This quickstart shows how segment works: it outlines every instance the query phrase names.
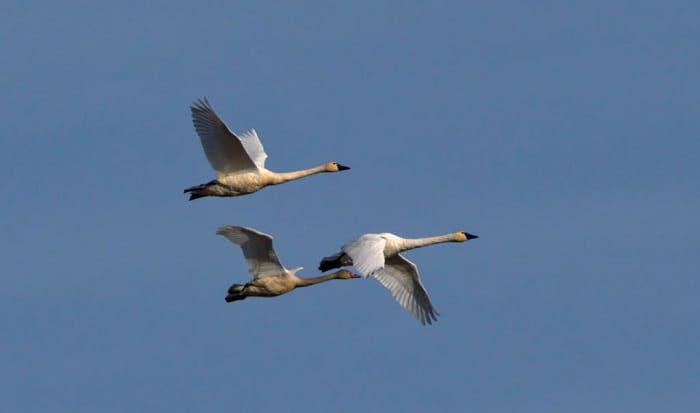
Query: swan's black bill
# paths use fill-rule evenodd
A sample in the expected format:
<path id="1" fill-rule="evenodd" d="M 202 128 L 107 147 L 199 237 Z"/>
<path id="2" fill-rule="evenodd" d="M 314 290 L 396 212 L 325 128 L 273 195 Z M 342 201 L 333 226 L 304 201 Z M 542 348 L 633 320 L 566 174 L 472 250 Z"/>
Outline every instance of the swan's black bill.
<path id="1" fill-rule="evenodd" d="M 476 239 L 480 237 L 476 235 L 475 235 L 465 232 L 463 232 L 466 237 L 467 240 Z"/>
<path id="2" fill-rule="evenodd" d="M 339 164 L 338 164 L 338 170 L 340 171 L 352 169 L 348 166 L 346 166 Z"/>

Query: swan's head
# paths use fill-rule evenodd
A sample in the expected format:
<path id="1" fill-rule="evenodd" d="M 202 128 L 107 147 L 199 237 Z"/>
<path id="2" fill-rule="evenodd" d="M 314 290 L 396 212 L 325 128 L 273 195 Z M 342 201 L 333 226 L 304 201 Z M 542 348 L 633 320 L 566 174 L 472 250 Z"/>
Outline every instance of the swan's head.
<path id="1" fill-rule="evenodd" d="M 474 235 L 469 233 L 465 231 L 458 231 L 454 233 L 456 242 L 464 242 L 473 239 L 480 238 L 476 235 Z"/>
<path id="2" fill-rule="evenodd" d="M 342 165 L 334 161 L 332 161 L 324 164 L 325 170 L 327 172 L 337 172 L 350 169 L 350 167 Z"/>
<path id="3" fill-rule="evenodd" d="M 357 274 L 355 274 L 347 270 L 344 269 L 337 272 L 337 279 L 344 279 L 361 278 L 361 276 Z"/>

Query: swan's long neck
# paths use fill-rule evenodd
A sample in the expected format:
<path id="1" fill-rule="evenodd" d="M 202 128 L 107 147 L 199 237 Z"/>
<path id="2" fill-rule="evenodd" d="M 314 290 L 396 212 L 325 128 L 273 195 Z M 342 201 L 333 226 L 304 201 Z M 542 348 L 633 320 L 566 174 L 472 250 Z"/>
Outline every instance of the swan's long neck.
<path id="1" fill-rule="evenodd" d="M 322 276 L 306 278 L 298 277 L 298 281 L 296 283 L 297 288 L 310 286 L 331 280 L 337 278 L 338 274 L 337 272 L 335 273 L 327 274 Z"/>
<path id="2" fill-rule="evenodd" d="M 313 168 L 291 172 L 277 173 L 272 172 L 271 177 L 271 184 L 275 185 L 290 181 L 295 180 L 309 176 L 317 173 L 326 172 L 325 166 L 321 165 Z"/>
<path id="3" fill-rule="evenodd" d="M 454 234 L 446 234 L 444 235 L 430 237 L 418 238 L 409 238 L 403 239 L 403 242 L 401 244 L 401 251 L 404 251 L 440 243 L 452 242 L 456 241 Z"/>

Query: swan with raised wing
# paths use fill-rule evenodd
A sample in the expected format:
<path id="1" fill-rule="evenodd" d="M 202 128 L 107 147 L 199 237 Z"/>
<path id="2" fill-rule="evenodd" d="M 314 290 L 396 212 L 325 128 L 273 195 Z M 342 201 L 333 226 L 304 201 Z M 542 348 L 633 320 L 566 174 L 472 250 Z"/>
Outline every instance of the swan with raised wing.
<path id="1" fill-rule="evenodd" d="M 227 197 L 239 196 L 253 193 L 267 186 L 280 184 L 318 173 L 335 172 L 351 169 L 334 161 L 328 162 L 313 168 L 291 172 L 281 173 L 274 172 L 265 168 L 265 161 L 267 157 L 262 144 L 254 129 L 239 135 L 233 133 L 219 117 L 205 98 L 195 101 L 191 107 L 193 123 L 209 162 L 217 174 L 217 178 L 209 182 L 185 189 L 184 193 L 190 193 L 189 201 L 208 196 Z"/>
<path id="2" fill-rule="evenodd" d="M 302 278 L 295 274 L 304 267 L 289 269 L 282 266 L 273 247 L 273 238 L 269 235 L 250 228 L 226 225 L 218 229 L 217 234 L 225 237 L 233 243 L 241 247 L 252 277 L 251 281 L 245 284 L 234 284 L 229 288 L 226 302 L 242 300 L 249 296 L 274 297 L 287 293 L 297 288 L 305 287 L 336 279 L 344 279 L 361 278 L 346 269 L 322 276 L 310 278 Z"/>

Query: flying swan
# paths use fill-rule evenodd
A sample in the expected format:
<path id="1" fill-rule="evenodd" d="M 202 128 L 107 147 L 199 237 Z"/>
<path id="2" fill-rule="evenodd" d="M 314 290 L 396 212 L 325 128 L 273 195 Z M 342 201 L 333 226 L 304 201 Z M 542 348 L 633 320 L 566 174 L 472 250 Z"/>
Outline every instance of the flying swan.
<path id="1" fill-rule="evenodd" d="M 250 228 L 226 225 L 218 229 L 217 234 L 225 237 L 233 243 L 241 247 L 250 272 L 252 276 L 252 280 L 246 284 L 234 284 L 229 288 L 226 302 L 242 300 L 249 296 L 270 297 L 278 296 L 289 292 L 296 288 L 305 287 L 336 279 L 344 279 L 361 278 L 347 270 L 341 270 L 334 273 L 312 278 L 302 278 L 295 274 L 304 267 L 288 269 L 282 266 L 273 247 L 273 238 L 269 235 Z"/>
<path id="2" fill-rule="evenodd" d="M 339 172 L 350 168 L 333 161 L 324 164 L 313 168 L 293 172 L 279 173 L 271 171 L 265 168 L 265 161 L 267 156 L 254 128 L 239 136 L 232 132 L 214 111 L 205 97 L 196 101 L 191 106 L 193 124 L 199 136 L 207 158 L 217 174 L 217 179 L 206 183 L 185 189 L 183 193 L 190 193 L 189 201 L 208 196 L 229 197 L 245 195 L 255 192 L 267 186 L 275 185 L 302 178 L 314 174 L 326 172 Z"/>
<path id="3" fill-rule="evenodd" d="M 434 244 L 450 242 L 463 242 L 479 237 L 463 231 L 459 231 L 445 235 L 413 239 L 403 238 L 391 233 L 365 234 L 343 246 L 340 252 L 328 257 L 324 257 L 320 263 L 319 268 L 322 272 L 345 266 L 353 266 L 364 277 L 370 276 L 376 279 L 390 291 L 395 299 L 407 310 L 424 325 L 437 321 L 438 314 L 431 302 L 427 292 L 421 282 L 416 265 L 400 254 L 401 252 Z"/>

